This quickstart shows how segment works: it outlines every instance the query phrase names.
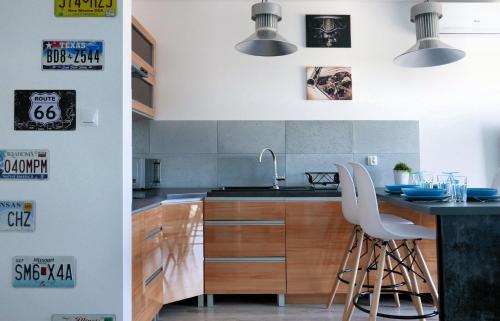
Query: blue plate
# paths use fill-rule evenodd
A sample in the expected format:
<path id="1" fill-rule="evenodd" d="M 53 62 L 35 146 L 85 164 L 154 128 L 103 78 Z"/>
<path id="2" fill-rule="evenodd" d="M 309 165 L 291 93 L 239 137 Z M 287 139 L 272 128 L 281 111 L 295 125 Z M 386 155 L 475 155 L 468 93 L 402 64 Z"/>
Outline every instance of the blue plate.
<path id="1" fill-rule="evenodd" d="M 448 198 L 448 196 L 447 195 L 435 196 L 410 196 L 405 194 L 401 194 L 402 197 L 409 201 L 442 201 Z"/>
<path id="2" fill-rule="evenodd" d="M 395 185 L 385 185 L 385 190 L 387 193 L 396 194 L 401 194 L 402 192 L 402 188 L 415 188 L 419 186 L 417 185 L 398 184 L 393 184 Z"/>
<path id="3" fill-rule="evenodd" d="M 440 189 L 420 188 L 402 188 L 402 191 L 405 195 L 410 196 L 437 196 L 442 197 L 446 196 L 446 192 L 448 192 L 444 189 Z"/>
<path id="4" fill-rule="evenodd" d="M 467 195 L 473 197 L 493 196 L 497 195 L 498 191 L 497 189 L 493 188 L 467 188 Z"/>
<path id="5" fill-rule="evenodd" d="M 481 196 L 475 196 L 467 195 L 468 199 L 472 200 L 481 201 L 490 201 L 500 199 L 500 195 Z"/>

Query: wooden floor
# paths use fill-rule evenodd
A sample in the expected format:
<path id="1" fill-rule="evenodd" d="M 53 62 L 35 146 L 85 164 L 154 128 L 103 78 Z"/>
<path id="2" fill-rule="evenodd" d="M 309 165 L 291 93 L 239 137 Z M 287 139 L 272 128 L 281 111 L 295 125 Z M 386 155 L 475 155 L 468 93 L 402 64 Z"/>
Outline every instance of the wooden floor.
<path id="1" fill-rule="evenodd" d="M 160 314 L 160 321 L 284 321 L 337 321 L 341 320 L 342 316 L 343 305 L 335 305 L 333 311 L 328 311 L 321 305 L 289 305 L 280 308 L 270 302 L 248 303 L 244 302 L 230 301 L 217 302 L 217 296 L 214 308 L 198 308 L 192 303 L 188 304 L 168 305 L 164 307 Z M 409 301 L 402 301 L 402 307 L 399 309 L 394 308 L 390 300 L 382 300 L 381 305 L 381 310 L 386 313 L 415 314 L 415 310 Z M 368 320 L 368 315 L 360 311 L 356 311 L 353 317 L 352 321 L 364 321 Z M 438 317 L 427 319 L 427 321 L 437 321 Z M 391 320 L 384 318 L 378 318 L 378 320 Z M 426 313 L 430 310 L 426 308 Z"/>

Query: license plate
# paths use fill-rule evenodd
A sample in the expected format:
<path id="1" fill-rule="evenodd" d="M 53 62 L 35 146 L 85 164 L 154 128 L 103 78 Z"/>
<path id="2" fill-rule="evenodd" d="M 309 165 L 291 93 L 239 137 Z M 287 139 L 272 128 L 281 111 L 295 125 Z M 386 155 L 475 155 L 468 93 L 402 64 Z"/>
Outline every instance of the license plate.
<path id="1" fill-rule="evenodd" d="M 68 315 L 56 314 L 58 315 L 53 315 L 51 321 L 115 321 L 115 315 L 90 314 L 81 314 L 77 315 L 77 314 Z"/>
<path id="2" fill-rule="evenodd" d="M 55 0 L 55 8 L 54 12 L 56 17 L 115 17 L 117 13 L 117 0 Z"/>
<path id="3" fill-rule="evenodd" d="M 49 152 L 45 150 L 0 150 L 0 179 L 33 180 L 44 180 L 48 179 L 49 163 Z"/>
<path id="4" fill-rule="evenodd" d="M 104 42 L 102 41 L 65 40 L 44 40 L 42 44 L 43 48 L 42 57 L 42 70 L 103 70 L 104 66 Z"/>
<path id="5" fill-rule="evenodd" d="M 75 287 L 76 281 L 76 261 L 74 257 L 68 256 L 56 256 L 52 257 L 42 256 L 18 256 L 13 258 L 13 268 L 12 283 L 14 288 L 71 288 Z"/>
<path id="6" fill-rule="evenodd" d="M 35 230 L 35 209 L 34 202 L 30 201 L 0 201 L 0 231 L 27 232 L 31 232 Z"/>

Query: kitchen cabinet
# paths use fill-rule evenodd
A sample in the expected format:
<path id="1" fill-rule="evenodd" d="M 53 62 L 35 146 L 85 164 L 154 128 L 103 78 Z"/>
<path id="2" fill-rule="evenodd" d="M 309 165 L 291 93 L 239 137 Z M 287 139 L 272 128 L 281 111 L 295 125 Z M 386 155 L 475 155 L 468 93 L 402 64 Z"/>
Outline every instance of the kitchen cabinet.
<path id="1" fill-rule="evenodd" d="M 175 204 L 167 204 L 162 207 L 163 213 L 163 267 L 165 272 L 163 279 L 163 301 L 165 304 L 204 294 L 203 255 L 203 201 L 195 202 Z"/>
<path id="2" fill-rule="evenodd" d="M 285 207 L 283 202 L 261 202 L 215 201 L 205 200 L 205 207 L 205 294 L 282 294 L 286 293 L 285 230 Z"/>
<path id="3" fill-rule="evenodd" d="M 155 59 L 156 41 L 152 34 L 133 16 L 132 21 L 132 108 L 133 111 L 150 118 L 154 118 L 155 112 L 154 92 L 156 83 L 155 76 L 156 71 L 155 67 L 156 63 Z"/>

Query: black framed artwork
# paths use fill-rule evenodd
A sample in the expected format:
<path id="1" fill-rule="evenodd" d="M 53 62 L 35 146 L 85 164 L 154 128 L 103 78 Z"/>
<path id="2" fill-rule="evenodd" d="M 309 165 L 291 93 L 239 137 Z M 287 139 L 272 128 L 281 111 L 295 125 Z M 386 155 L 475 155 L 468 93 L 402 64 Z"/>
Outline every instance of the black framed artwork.
<path id="1" fill-rule="evenodd" d="M 351 30 L 350 15 L 306 15 L 306 47 L 325 48 L 351 48 Z"/>

